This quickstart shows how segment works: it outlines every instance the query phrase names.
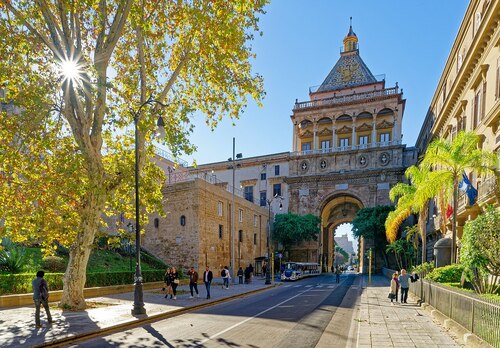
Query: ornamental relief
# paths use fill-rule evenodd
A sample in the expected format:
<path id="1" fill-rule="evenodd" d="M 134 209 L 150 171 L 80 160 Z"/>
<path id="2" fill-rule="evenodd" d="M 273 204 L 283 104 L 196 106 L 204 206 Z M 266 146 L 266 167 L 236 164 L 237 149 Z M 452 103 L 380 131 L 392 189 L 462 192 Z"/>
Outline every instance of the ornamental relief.
<path id="1" fill-rule="evenodd" d="M 336 130 L 336 134 L 347 134 L 352 133 L 352 127 L 349 127 L 344 125 L 344 126 Z"/>
<path id="2" fill-rule="evenodd" d="M 394 126 L 394 122 L 389 122 L 385 120 L 384 120 L 376 125 L 376 129 L 383 129 L 392 128 Z"/>
<path id="3" fill-rule="evenodd" d="M 308 138 L 313 137 L 313 133 L 309 130 L 307 130 L 301 133 L 299 133 L 299 138 Z"/>
<path id="4" fill-rule="evenodd" d="M 318 135 L 323 136 L 329 136 L 333 134 L 332 130 L 327 128 L 323 128 L 319 133 L 318 131 Z"/>
<path id="5" fill-rule="evenodd" d="M 358 132 L 363 131 L 368 131 L 372 130 L 373 127 L 372 126 L 367 124 L 368 123 L 364 123 L 360 126 L 356 127 L 356 131 Z"/>

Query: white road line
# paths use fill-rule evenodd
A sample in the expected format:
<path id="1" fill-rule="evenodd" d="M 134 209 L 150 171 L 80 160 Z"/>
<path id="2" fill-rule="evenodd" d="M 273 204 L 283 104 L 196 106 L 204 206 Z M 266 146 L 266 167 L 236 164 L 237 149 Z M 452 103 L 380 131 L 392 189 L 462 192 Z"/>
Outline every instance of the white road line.
<path id="1" fill-rule="evenodd" d="M 258 317 L 267 312 L 275 308 L 280 306 L 289 301 L 297 297 L 301 296 L 306 292 L 310 290 L 311 289 L 308 289 L 288 299 L 283 301 L 278 304 L 263 311 L 238 323 L 235 324 L 219 332 L 200 342 L 199 341 L 199 345 L 202 345 L 207 342 L 233 329 L 253 319 Z"/>

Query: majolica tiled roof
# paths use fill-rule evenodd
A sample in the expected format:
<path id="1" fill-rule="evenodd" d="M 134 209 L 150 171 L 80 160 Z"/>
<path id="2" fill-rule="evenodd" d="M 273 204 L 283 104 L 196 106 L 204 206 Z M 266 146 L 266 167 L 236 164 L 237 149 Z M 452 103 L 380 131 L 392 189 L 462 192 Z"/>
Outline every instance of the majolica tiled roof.
<path id="1" fill-rule="evenodd" d="M 325 92 L 340 89 L 353 87 L 378 82 L 359 55 L 358 51 L 356 51 L 351 54 L 342 54 L 340 58 L 335 65 L 319 88 L 316 92 Z"/>

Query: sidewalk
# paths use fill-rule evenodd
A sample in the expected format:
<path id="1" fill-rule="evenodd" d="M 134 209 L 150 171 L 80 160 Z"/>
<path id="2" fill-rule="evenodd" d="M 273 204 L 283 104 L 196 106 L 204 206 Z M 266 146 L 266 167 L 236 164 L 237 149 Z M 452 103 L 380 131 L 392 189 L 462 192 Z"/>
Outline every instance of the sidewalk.
<path id="1" fill-rule="evenodd" d="M 0 347 L 28 347 L 42 345 L 58 339 L 75 336 L 124 323 L 130 322 L 160 314 L 205 304 L 259 290 L 271 286 L 264 284 L 264 278 L 255 277 L 251 284 L 231 284 L 229 289 L 223 289 L 218 279 L 211 286 L 211 299 L 206 299 L 206 292 L 204 284 L 198 284 L 199 298 L 190 299 L 189 285 L 180 285 L 177 290 L 177 300 L 165 299 L 160 289 L 144 291 L 144 301 L 147 314 L 136 317 L 132 316 L 131 311 L 135 294 L 131 292 L 87 299 L 87 303 L 92 307 L 80 312 L 75 312 L 59 309 L 53 303 L 50 308 L 53 320 L 53 325 L 47 323 L 44 309 L 41 307 L 41 321 L 43 327 L 39 329 L 35 328 L 34 305 L 4 309 L 0 310 Z"/>
<path id="2" fill-rule="evenodd" d="M 432 319 L 429 313 L 417 305 L 417 299 L 410 294 L 408 298 L 408 304 L 397 303 L 392 306 L 388 297 L 389 290 L 389 280 L 382 276 L 372 276 L 372 284 L 368 286 L 368 277 L 364 276 L 362 282 L 362 291 L 358 313 L 354 318 L 358 326 L 353 330 L 356 336 L 357 347 L 361 348 L 370 347 L 420 347 L 424 348 L 437 347 L 459 347 L 463 346 L 443 327 Z"/>

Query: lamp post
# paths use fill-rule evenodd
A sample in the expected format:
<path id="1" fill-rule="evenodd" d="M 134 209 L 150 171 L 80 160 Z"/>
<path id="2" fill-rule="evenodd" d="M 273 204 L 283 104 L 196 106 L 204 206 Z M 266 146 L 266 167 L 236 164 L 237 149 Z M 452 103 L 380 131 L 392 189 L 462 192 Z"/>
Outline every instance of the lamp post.
<path id="1" fill-rule="evenodd" d="M 231 169 L 232 167 L 232 193 L 231 216 L 231 252 L 230 269 L 230 273 L 234 283 L 236 282 L 236 278 L 234 272 L 234 264 L 235 264 L 234 260 L 235 256 L 234 249 L 234 215 L 235 209 L 234 205 L 235 187 L 235 171 L 236 169 L 235 160 L 242 158 L 242 153 L 235 154 L 235 137 L 233 137 L 233 148 L 232 146 L 233 153 L 232 157 L 228 159 L 232 162 Z"/>
<path id="2" fill-rule="evenodd" d="M 133 113 L 135 137 L 135 216 L 136 222 L 135 226 L 136 248 L 136 266 L 134 280 L 134 303 L 131 312 L 132 315 L 140 315 L 146 313 L 143 300 L 142 271 L 141 272 L 140 237 L 140 210 L 139 187 L 139 157 L 138 134 L 138 124 L 140 112 L 144 106 L 156 103 L 164 107 L 167 106 L 149 97 L 147 101 L 140 105 L 137 111 Z M 157 121 L 157 125 L 159 129 L 160 137 L 164 137 L 165 133 L 164 127 L 165 125 L 163 118 L 160 116 Z"/>
<path id="3" fill-rule="evenodd" d="M 281 210 L 282 208 L 282 197 L 276 194 L 275 196 L 270 199 L 266 199 L 266 201 L 268 205 L 269 212 L 268 213 L 268 239 L 267 248 L 268 260 L 268 264 L 266 268 L 266 277 L 265 284 L 268 285 L 272 283 L 274 283 L 274 262 L 270 261 L 272 260 L 272 256 L 271 254 L 272 250 L 271 245 L 271 206 L 272 202 L 276 199 L 279 199 L 280 201 L 279 209 Z M 272 276 L 272 282 L 271 279 L 271 274 Z"/>

